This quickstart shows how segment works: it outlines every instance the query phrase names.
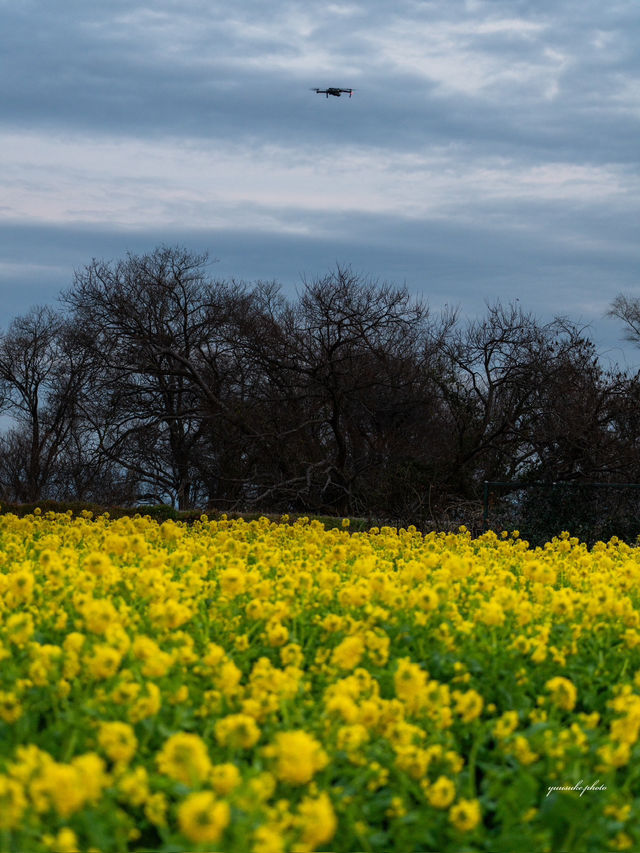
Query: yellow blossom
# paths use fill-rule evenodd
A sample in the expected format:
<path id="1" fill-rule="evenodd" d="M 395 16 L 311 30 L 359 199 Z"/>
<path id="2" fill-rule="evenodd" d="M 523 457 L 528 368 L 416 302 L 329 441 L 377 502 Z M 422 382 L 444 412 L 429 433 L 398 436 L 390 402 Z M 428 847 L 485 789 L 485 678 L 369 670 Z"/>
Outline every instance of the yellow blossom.
<path id="1" fill-rule="evenodd" d="M 77 853 L 80 849 L 76 835 L 72 829 L 68 827 L 64 827 L 59 831 L 57 835 L 53 840 L 51 845 L 55 853 Z"/>
<path id="2" fill-rule="evenodd" d="M 224 830 L 230 824 L 230 809 L 228 803 L 217 800 L 214 794 L 208 790 L 188 795 L 178 808 L 178 821 L 182 834 L 189 840 L 197 844 L 216 843 L 220 838 Z"/>
<path id="3" fill-rule="evenodd" d="M 227 763 L 219 764 L 212 767 L 209 778 L 212 787 L 217 794 L 223 796 L 229 793 L 240 784 L 241 778 L 238 768 L 234 763 Z"/>
<path id="4" fill-rule="evenodd" d="M 92 655 L 86 658 L 86 668 L 92 678 L 98 680 L 110 678 L 115 675 L 122 661 L 122 653 L 108 644 L 100 644 L 94 647 Z"/>
<path id="5" fill-rule="evenodd" d="M 76 767 L 63 763 L 52 762 L 44 767 L 40 779 L 31 782 L 30 791 L 32 796 L 37 789 L 42 805 L 49 803 L 62 818 L 66 818 L 82 808 L 87 799 L 87 792 L 82 783 L 82 775 Z"/>
<path id="6" fill-rule="evenodd" d="M 14 692 L 0 691 L 0 719 L 9 724 L 15 723 L 23 715 L 23 708 L 18 698 Z"/>
<path id="7" fill-rule="evenodd" d="M 473 800 L 461 799 L 449 809 L 449 818 L 454 827 L 461 832 L 469 832 L 476 828 L 481 820 L 481 808 L 478 800 Z"/>
<path id="8" fill-rule="evenodd" d="M 126 723 L 116 721 L 101 723 L 98 734 L 98 742 L 104 752 L 112 761 L 122 763 L 127 763 L 131 760 L 135 753 L 137 748 L 137 739 L 131 726 Z"/>
<path id="9" fill-rule="evenodd" d="M 577 691 L 573 683 L 568 679 L 560 676 L 548 680 L 545 685 L 547 689 L 551 692 L 551 701 L 563 710 L 572 711 L 575 706 L 577 698 Z"/>
<path id="10" fill-rule="evenodd" d="M 9 777 L 5 775 L 0 775 L 0 829 L 9 830 L 19 826 L 24 812 L 27 806 L 27 799 L 25 795 L 23 786 L 20 781 Z"/>
<path id="11" fill-rule="evenodd" d="M 426 699 L 426 689 L 428 674 L 416 664 L 405 658 L 398 660 L 398 666 L 394 678 L 394 683 L 396 695 L 407 707 L 410 712 L 414 713 L 424 706 Z"/>
<path id="12" fill-rule="evenodd" d="M 345 638 L 332 652 L 331 662 L 340 669 L 345 670 L 350 670 L 355 668 L 359 663 L 365 651 L 365 643 L 362 637 L 358 636 L 351 636 Z"/>
<path id="13" fill-rule="evenodd" d="M 484 701 L 481 695 L 474 690 L 470 690 L 463 693 L 457 690 L 452 693 L 455 704 L 455 712 L 460 715 L 462 722 L 467 724 L 478 718 L 482 712 Z"/>
<path id="14" fill-rule="evenodd" d="M 257 828 L 253 835 L 253 845 L 251 849 L 251 853 L 284 853 L 285 849 L 285 841 L 281 833 L 277 827 L 272 827 L 264 825 Z"/>
<path id="15" fill-rule="evenodd" d="M 275 766 L 274 773 L 281 781 L 296 785 L 301 785 L 309 783 L 316 772 L 323 769 L 328 764 L 328 756 L 319 743 L 313 737 L 303 730 L 283 731 L 277 733 L 272 746 L 265 748 L 265 754 L 275 759 Z"/>
<path id="16" fill-rule="evenodd" d="M 275 619 L 274 621 L 269 622 L 266 628 L 266 636 L 268 644 L 273 647 L 280 647 L 285 645 L 289 639 L 289 632 L 286 626 L 285 626 Z"/>
<path id="17" fill-rule="evenodd" d="M 24 646 L 32 636 L 35 630 L 32 616 L 28 613 L 15 613 L 8 617 L 6 621 L 6 631 L 9 641 L 18 646 Z"/>
<path id="18" fill-rule="evenodd" d="M 260 730 L 252 716 L 244 714 L 233 714 L 222 718 L 215 723 L 215 735 L 217 740 L 220 745 L 235 748 L 249 749 L 255 745 L 260 737 Z"/>
<path id="19" fill-rule="evenodd" d="M 538 760 L 539 756 L 531 748 L 529 742 L 525 736 L 516 736 L 508 748 L 509 752 L 513 753 L 520 763 L 526 766 L 533 763 Z"/>
<path id="20" fill-rule="evenodd" d="M 298 807 L 298 814 L 296 823 L 300 830 L 301 839 L 307 850 L 312 851 L 316 850 L 327 842 L 331 841 L 334 836 L 337 826 L 337 820 L 330 799 L 326 792 L 322 792 L 318 797 L 304 797 Z"/>
<path id="21" fill-rule="evenodd" d="M 519 723 L 519 719 L 517 711 L 506 711 L 494 725 L 493 732 L 496 738 L 500 740 L 505 739 L 515 731 Z"/>
<path id="22" fill-rule="evenodd" d="M 190 733 L 177 733 L 167 740 L 156 757 L 156 762 L 161 773 L 187 785 L 194 786 L 202 783 L 209 775 L 212 767 L 207 748 L 205 743 L 198 735 Z"/>
<path id="23" fill-rule="evenodd" d="M 425 793 L 428 801 L 434 808 L 441 809 L 448 809 L 455 798 L 455 786 L 452 780 L 444 776 L 440 776 L 433 784 L 426 786 Z"/>
<path id="24" fill-rule="evenodd" d="M 168 804 L 165 794 L 160 791 L 149 796 L 146 800 L 144 807 L 144 813 L 148 820 L 154 825 L 160 827 L 166 826 L 166 815 Z"/>
<path id="25" fill-rule="evenodd" d="M 117 785 L 118 791 L 122 798 L 127 802 L 136 807 L 141 805 L 146 802 L 150 795 L 147 771 L 142 765 L 134 768 L 130 771 L 119 777 Z"/>

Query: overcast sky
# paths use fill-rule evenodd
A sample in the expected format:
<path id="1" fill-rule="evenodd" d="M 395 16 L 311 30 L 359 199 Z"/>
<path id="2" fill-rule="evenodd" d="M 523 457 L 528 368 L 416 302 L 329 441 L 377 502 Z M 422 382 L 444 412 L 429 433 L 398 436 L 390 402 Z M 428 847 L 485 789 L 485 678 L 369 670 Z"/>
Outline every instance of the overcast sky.
<path id="1" fill-rule="evenodd" d="M 115 259 L 167 243 L 210 252 L 214 277 L 278 280 L 286 292 L 342 263 L 369 277 L 406 285 L 438 309 L 447 302 L 470 316 L 481 314 L 487 301 L 516 299 L 545 320 L 558 312 L 591 326 L 593 339 L 617 359 L 629 361 L 619 325 L 602 317 L 617 292 L 640 295 L 640 4 L 635 0 L 357 0 L 350 2 L 218 0 L 0 0 L 0 296 L 5 320 L 37 303 L 54 302 L 75 271 L 95 258 Z M 354 87 L 353 97 L 325 98 L 310 89 L 329 86 Z"/>

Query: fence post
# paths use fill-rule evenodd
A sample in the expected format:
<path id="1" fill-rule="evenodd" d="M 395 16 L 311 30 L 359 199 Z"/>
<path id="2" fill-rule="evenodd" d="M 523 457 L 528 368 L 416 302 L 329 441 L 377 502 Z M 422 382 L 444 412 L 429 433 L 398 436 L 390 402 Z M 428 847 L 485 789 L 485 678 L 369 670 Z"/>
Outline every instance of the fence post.
<path id="1" fill-rule="evenodd" d="M 489 500 L 489 483 L 486 479 L 484 482 L 483 491 L 483 533 L 485 533 L 487 529 L 488 518 Z"/>

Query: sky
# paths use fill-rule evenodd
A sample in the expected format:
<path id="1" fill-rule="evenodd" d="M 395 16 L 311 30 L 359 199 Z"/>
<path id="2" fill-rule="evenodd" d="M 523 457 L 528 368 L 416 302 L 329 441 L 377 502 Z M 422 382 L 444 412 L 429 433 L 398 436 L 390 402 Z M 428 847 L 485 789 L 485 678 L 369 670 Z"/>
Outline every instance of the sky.
<path id="1" fill-rule="evenodd" d="M 367 278 L 406 286 L 438 312 L 446 304 L 470 318 L 483 315 L 487 303 L 516 301 L 545 321 L 560 313 L 585 326 L 603 355 L 626 366 L 640 368 L 640 350 L 624 344 L 620 323 L 604 316 L 616 294 L 640 295 L 640 4 L 635 0 L 349 0 L 345 2 L 228 0 L 0 0 L 0 325 L 35 304 L 52 303 L 92 258 L 115 260 L 166 244 L 210 253 L 212 278 L 278 281 L 292 297 L 304 280 L 322 276 L 342 263 Z M 311 90 L 329 86 L 352 87 L 354 97 L 328 98 Z"/>

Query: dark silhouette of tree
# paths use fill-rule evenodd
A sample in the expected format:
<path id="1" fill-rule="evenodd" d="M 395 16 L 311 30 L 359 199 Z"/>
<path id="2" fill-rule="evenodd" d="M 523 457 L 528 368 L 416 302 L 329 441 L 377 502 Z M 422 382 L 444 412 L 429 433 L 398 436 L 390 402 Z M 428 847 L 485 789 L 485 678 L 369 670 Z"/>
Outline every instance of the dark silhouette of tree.
<path id="1" fill-rule="evenodd" d="M 411 297 L 407 290 L 362 279 L 348 268 L 337 267 L 335 271 L 314 281 L 305 281 L 296 303 L 287 303 L 273 287 L 260 287 L 253 293 L 253 308 L 238 332 L 251 375 L 259 378 L 260 388 L 254 398 L 261 414 L 258 446 L 263 451 L 255 456 L 255 500 L 274 499 L 319 510 L 338 512 L 364 511 L 373 473 L 389 463 L 387 443 L 418 403 L 415 398 L 428 313 L 425 306 Z"/>
<path id="2" fill-rule="evenodd" d="M 219 334 L 236 289 L 209 281 L 206 275 L 207 255 L 195 255 L 181 248 L 160 247 L 150 254 L 141 256 L 128 255 L 125 261 L 110 263 L 95 260 L 76 274 L 73 287 L 63 295 L 71 310 L 80 343 L 90 355 L 93 373 L 90 391 L 83 398 L 83 411 L 96 436 L 102 454 L 137 476 L 142 486 L 144 498 L 159 500 L 168 495 L 183 509 L 194 504 L 206 491 L 202 468 L 203 457 L 209 458 L 213 412 L 227 414 L 229 366 L 233 360 L 226 335 Z"/>
<path id="3" fill-rule="evenodd" d="M 607 314 L 622 321 L 624 329 L 625 337 L 628 341 L 640 343 L 640 298 L 636 297 L 628 297 L 623 294 L 619 294 L 614 300 Z"/>
<path id="4" fill-rule="evenodd" d="M 13 418 L 15 425 L 2 439 L 0 447 L 0 479 L 4 493 L 10 499 L 29 501 L 39 500 L 53 480 L 62 454 L 71 434 L 77 414 L 77 400 L 86 377 L 85 366 L 70 344 L 69 328 L 62 316 L 49 307 L 40 306 L 15 319 L 0 339 L 0 410 Z"/>
<path id="5" fill-rule="evenodd" d="M 578 328 L 562 318 L 542 325 L 517 304 L 506 306 L 498 303 L 489 307 L 485 318 L 471 322 L 465 327 L 453 326 L 442 347 L 447 369 L 441 371 L 440 389 L 443 402 L 449 411 L 456 442 L 450 460 L 448 479 L 455 493 L 468 497 L 477 496 L 482 480 L 510 480 L 540 473 L 541 448 L 535 440 L 540 420 L 556 416 L 553 412 L 555 404 L 562 402 L 562 388 L 571 370 L 579 371 L 586 363 L 591 364 L 592 352 L 585 352 L 585 343 Z"/>
<path id="6" fill-rule="evenodd" d="M 507 509 L 527 514 L 539 536 L 547 535 L 561 515 L 584 531 L 596 515 L 604 532 L 634 515 L 633 503 L 601 490 L 596 501 L 584 485 L 595 480 L 602 484 L 640 478 L 640 377 L 603 367 L 584 331 L 563 317 L 543 324 L 517 304 L 489 306 L 484 316 L 464 325 L 453 311 L 436 317 L 405 289 L 364 277 L 343 266 L 303 283 L 294 298 L 286 298 L 276 282 L 217 281 L 209 277 L 208 255 L 162 245 L 150 253 L 109 262 L 94 260 L 75 274 L 73 285 L 63 296 L 64 314 L 41 306 L 14 320 L 0 338 L 0 410 L 12 423 L 0 437 L 0 485 L 3 500 L 35 501 L 47 497 L 129 503 L 170 501 L 179 508 L 200 507 L 359 514 L 404 524 L 453 525 L 478 512 L 484 481 L 515 481 Z M 609 312 L 624 322 L 628 337 L 640 343 L 640 300 L 618 296 Z M 548 483 L 543 501 L 522 487 Z M 573 492 L 556 490 L 557 483 L 573 486 Z"/>

